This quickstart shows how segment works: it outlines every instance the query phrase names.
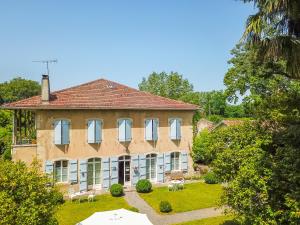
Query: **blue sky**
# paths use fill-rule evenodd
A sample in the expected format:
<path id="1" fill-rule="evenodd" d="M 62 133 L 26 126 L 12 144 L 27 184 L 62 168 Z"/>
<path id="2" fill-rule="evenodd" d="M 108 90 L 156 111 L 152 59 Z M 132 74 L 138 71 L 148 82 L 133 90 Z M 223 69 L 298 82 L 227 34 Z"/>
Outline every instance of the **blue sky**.
<path id="1" fill-rule="evenodd" d="M 112 1 L 16 1 L 12 0 L 1 3 L 0 12 L 0 25 L 1 29 L 0 44 L 0 82 L 8 80 L 18 75 L 30 79 L 40 81 L 42 75 L 45 71 L 45 65 L 31 62 L 36 60 L 57 58 L 59 63 L 50 66 L 51 89 L 56 90 L 101 78 L 107 78 L 136 88 L 142 77 L 148 76 L 151 72 L 172 71 L 178 72 L 194 84 L 194 89 L 201 91 L 224 88 L 223 83 L 223 77 L 229 66 L 227 62 L 230 58 L 230 51 L 239 40 L 243 32 L 247 16 L 254 12 L 253 5 L 234 0 L 166 0 L 148 1 L 144 0 Z"/>

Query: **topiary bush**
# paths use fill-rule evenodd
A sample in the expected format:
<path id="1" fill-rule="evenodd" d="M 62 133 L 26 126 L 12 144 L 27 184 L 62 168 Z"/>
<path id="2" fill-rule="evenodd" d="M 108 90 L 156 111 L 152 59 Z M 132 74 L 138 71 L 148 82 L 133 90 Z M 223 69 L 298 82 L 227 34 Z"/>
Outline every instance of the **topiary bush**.
<path id="1" fill-rule="evenodd" d="M 160 212 L 167 213 L 172 211 L 172 207 L 170 203 L 167 201 L 161 201 L 159 206 L 160 210 Z"/>
<path id="2" fill-rule="evenodd" d="M 122 196 L 124 192 L 123 191 L 123 186 L 120 184 L 113 184 L 110 188 L 110 192 L 112 196 L 117 197 L 118 197 Z"/>
<path id="3" fill-rule="evenodd" d="M 151 192 L 152 188 L 152 185 L 150 181 L 146 179 L 142 179 L 138 181 L 136 185 L 136 191 L 139 193 L 147 193 Z"/>
<path id="4" fill-rule="evenodd" d="M 215 173 L 211 171 L 211 172 L 206 173 L 203 177 L 205 182 L 205 183 L 210 184 L 215 184 L 219 183 L 219 181 Z"/>

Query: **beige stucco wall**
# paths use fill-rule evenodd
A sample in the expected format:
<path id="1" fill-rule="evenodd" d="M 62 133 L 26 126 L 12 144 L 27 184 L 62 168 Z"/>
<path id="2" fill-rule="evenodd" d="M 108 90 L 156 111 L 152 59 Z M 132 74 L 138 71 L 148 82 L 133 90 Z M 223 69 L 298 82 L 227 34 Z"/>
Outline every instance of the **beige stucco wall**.
<path id="1" fill-rule="evenodd" d="M 33 159 L 37 158 L 37 145 L 35 144 L 29 144 L 27 145 L 13 145 L 12 148 L 12 157 L 14 161 L 22 161 L 29 165 L 30 164 L 32 163 Z"/>
<path id="2" fill-rule="evenodd" d="M 70 159 L 85 159 L 94 157 L 117 156 L 129 154 L 144 153 L 153 153 L 173 151 L 190 151 L 192 146 L 192 137 L 193 133 L 192 126 L 193 111 L 145 111 L 123 110 L 40 110 L 36 112 L 37 140 L 37 157 L 43 161 L 47 160 Z M 54 145 L 54 131 L 53 122 L 57 119 L 67 119 L 71 121 L 70 130 L 70 145 Z M 87 144 L 87 119 L 96 118 L 103 120 L 102 139 L 101 144 Z M 126 144 L 118 142 L 118 135 L 117 120 L 120 118 L 129 118 L 133 120 L 132 137 L 132 141 Z M 145 130 L 143 121 L 147 118 L 159 118 L 158 142 L 154 142 L 145 141 L 144 134 Z M 168 119 L 173 117 L 182 118 L 182 124 L 181 131 L 182 137 L 180 141 L 172 141 L 169 137 L 169 126 Z M 20 158 L 29 157 L 25 151 L 26 156 L 17 156 Z M 189 163 L 190 169 L 192 165 L 191 157 Z M 24 155 L 21 152 L 16 155 Z"/>

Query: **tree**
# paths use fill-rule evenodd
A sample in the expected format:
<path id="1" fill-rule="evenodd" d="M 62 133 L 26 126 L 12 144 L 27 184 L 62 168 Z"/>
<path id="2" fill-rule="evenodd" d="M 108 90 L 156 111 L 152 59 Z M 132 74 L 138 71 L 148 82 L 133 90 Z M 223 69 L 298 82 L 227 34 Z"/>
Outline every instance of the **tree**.
<path id="1" fill-rule="evenodd" d="M 186 79 L 185 79 L 179 74 L 175 72 L 172 72 L 168 74 L 164 72 L 158 73 L 152 72 L 154 73 L 150 74 L 148 78 L 143 78 L 142 82 L 139 85 L 139 89 L 142 91 L 146 91 L 151 93 L 157 95 L 173 99 L 179 99 L 186 94 L 191 93 L 193 90 L 193 85 L 189 83 L 190 82 Z"/>
<path id="2" fill-rule="evenodd" d="M 258 12 L 248 18 L 244 35 L 244 41 L 258 47 L 258 56 L 257 61 L 259 59 L 265 62 L 268 61 L 278 61 L 282 60 L 286 61 L 287 66 L 285 71 L 280 71 L 281 74 L 291 78 L 300 79 L 300 0 L 274 0 L 270 1 L 262 0 L 243 0 L 243 2 L 253 2 L 258 9 Z"/>
<path id="3" fill-rule="evenodd" d="M 0 224 L 31 225 L 53 225 L 58 223 L 54 216 L 56 210 L 58 205 L 63 202 L 63 195 L 54 187 L 47 185 L 50 181 L 47 176 L 40 172 L 40 167 L 37 162 L 34 162 L 31 167 L 27 167 L 24 163 L 20 162 L 15 163 L 15 162 L 0 160 Z"/>
<path id="4" fill-rule="evenodd" d="M 39 83 L 35 81 L 24 79 L 19 77 L 15 78 L 8 82 L 0 83 L 0 104 L 5 103 L 11 102 L 19 100 L 33 96 L 39 94 L 41 89 Z M 7 110 L 0 109 L 0 155 L 6 159 L 11 159 L 10 149 L 11 151 L 12 131 L 12 115 L 11 111 Z"/>

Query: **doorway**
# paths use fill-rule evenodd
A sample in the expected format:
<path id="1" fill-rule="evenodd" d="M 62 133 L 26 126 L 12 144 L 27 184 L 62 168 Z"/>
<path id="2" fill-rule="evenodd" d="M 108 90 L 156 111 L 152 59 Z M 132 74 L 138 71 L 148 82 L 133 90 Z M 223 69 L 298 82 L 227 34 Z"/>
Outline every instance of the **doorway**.
<path id="1" fill-rule="evenodd" d="M 120 156 L 118 162 L 119 174 L 118 179 L 118 183 L 124 185 L 130 185 L 130 156 Z"/>
<path id="2" fill-rule="evenodd" d="M 101 187 L 101 159 L 99 158 L 90 158 L 92 159 L 88 159 L 88 169 L 87 173 L 88 189 L 100 189 Z"/>

